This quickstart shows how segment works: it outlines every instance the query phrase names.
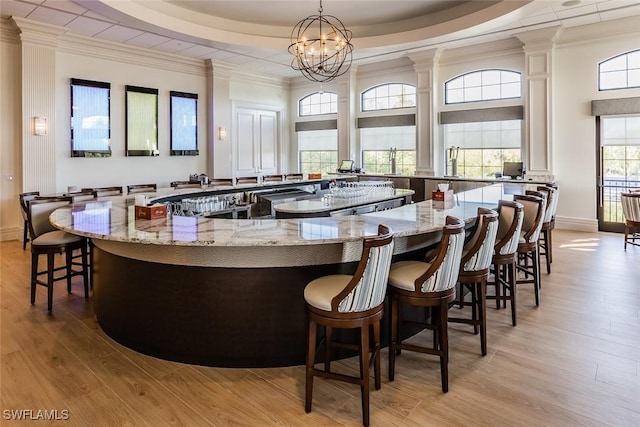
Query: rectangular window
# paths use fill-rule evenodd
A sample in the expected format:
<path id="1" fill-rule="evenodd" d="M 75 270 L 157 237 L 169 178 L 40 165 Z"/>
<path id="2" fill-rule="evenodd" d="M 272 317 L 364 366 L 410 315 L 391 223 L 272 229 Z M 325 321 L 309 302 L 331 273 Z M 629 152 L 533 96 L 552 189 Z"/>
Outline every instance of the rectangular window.
<path id="1" fill-rule="evenodd" d="M 71 106 L 71 127 L 70 131 L 71 143 L 71 157 L 111 157 L 110 134 L 110 83 L 98 82 L 71 78 L 70 94 Z"/>
<path id="2" fill-rule="evenodd" d="M 327 130 L 297 131 L 298 142 L 299 162 L 300 162 L 299 169 L 301 173 L 335 173 L 338 166 L 337 137 L 337 129 L 329 129 Z"/>
<path id="3" fill-rule="evenodd" d="M 382 174 L 387 174 L 394 173 L 404 175 L 414 175 L 416 167 L 416 126 L 391 126 L 389 127 L 381 127 L 359 128 L 362 153 L 362 167 L 367 173 Z M 392 169 L 392 165 L 393 149 L 395 149 L 395 162 L 396 168 L 394 172 Z"/>
<path id="4" fill-rule="evenodd" d="M 470 178 L 494 178 L 497 172 L 502 172 L 503 162 L 517 162 L 522 161 L 521 148 L 522 135 L 521 126 L 522 120 L 506 120 L 502 121 L 495 121 L 464 123 L 452 123 L 443 125 L 445 148 L 459 147 L 457 162 L 457 175 Z M 447 174 L 453 174 L 451 161 L 447 160 Z"/>
<path id="5" fill-rule="evenodd" d="M 126 102 L 125 106 L 126 112 L 126 156 L 159 156 L 158 141 L 158 89 L 153 89 L 126 85 Z"/>
<path id="6" fill-rule="evenodd" d="M 199 155 L 197 140 L 197 103 L 198 95 L 194 94 L 171 91 L 170 95 L 171 134 L 170 143 L 171 148 L 170 155 Z"/>

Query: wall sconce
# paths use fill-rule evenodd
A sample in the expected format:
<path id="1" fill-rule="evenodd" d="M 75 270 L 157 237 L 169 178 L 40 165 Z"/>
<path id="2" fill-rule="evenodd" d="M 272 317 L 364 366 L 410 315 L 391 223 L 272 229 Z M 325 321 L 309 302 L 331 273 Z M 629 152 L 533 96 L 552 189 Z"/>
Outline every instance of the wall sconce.
<path id="1" fill-rule="evenodd" d="M 33 117 L 33 134 L 38 136 L 42 136 L 47 135 L 47 118 L 45 117 Z"/>
<path id="2" fill-rule="evenodd" d="M 226 128 L 221 126 L 221 127 L 218 128 L 218 139 L 222 141 L 226 141 L 227 137 L 227 130 Z"/>

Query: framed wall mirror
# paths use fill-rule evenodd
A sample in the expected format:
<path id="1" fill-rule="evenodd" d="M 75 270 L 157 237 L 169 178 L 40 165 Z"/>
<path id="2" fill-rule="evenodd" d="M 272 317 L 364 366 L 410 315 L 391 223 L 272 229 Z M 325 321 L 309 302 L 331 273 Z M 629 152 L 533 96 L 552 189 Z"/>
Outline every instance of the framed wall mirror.
<path id="1" fill-rule="evenodd" d="M 126 102 L 125 106 L 126 114 L 126 132 L 125 136 L 126 152 L 127 156 L 159 156 L 158 141 L 158 89 L 153 89 L 126 85 Z"/>
<path id="2" fill-rule="evenodd" d="M 197 107 L 198 95 L 184 92 L 170 91 L 170 114 L 171 118 L 170 123 L 171 130 L 170 143 L 170 154 L 178 156 L 198 155 L 197 120 Z"/>

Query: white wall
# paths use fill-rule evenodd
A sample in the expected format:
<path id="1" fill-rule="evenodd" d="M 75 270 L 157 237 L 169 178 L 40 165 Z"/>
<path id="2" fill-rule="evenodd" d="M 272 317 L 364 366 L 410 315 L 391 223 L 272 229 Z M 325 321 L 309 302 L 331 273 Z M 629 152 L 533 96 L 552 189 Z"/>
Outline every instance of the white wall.
<path id="1" fill-rule="evenodd" d="M 122 63 L 115 55 L 115 60 L 63 51 L 56 55 L 56 108 L 58 113 L 56 117 L 56 191 L 65 191 L 68 186 L 91 187 L 148 183 L 157 183 L 159 187 L 168 187 L 170 182 L 176 180 L 187 180 L 190 174 L 207 172 L 207 151 L 209 147 L 206 130 L 208 121 L 206 114 L 206 82 L 204 74 L 204 63 L 190 66 L 192 73 L 161 66 L 163 62 L 146 65 Z M 111 83 L 111 136 L 112 156 L 104 158 L 70 158 L 70 131 L 67 122 L 70 116 L 69 78 L 77 78 Z M 125 84 L 158 89 L 158 134 L 160 155 L 156 157 L 125 157 Z M 198 94 L 198 156 L 170 156 L 170 131 L 169 94 L 171 90 Z"/>
<path id="2" fill-rule="evenodd" d="M 553 171 L 561 190 L 557 215 L 565 227 L 597 229 L 596 180 L 597 167 L 596 162 L 596 141 L 595 118 L 591 114 L 591 100 L 608 99 L 640 96 L 640 89 L 615 90 L 602 92 L 598 91 L 598 63 L 612 56 L 640 48 L 640 33 L 629 33 L 625 35 L 575 44 L 563 45 L 563 38 L 575 37 L 570 32 L 564 34 L 560 39 L 555 58 L 553 109 L 553 144 L 552 149 Z"/>

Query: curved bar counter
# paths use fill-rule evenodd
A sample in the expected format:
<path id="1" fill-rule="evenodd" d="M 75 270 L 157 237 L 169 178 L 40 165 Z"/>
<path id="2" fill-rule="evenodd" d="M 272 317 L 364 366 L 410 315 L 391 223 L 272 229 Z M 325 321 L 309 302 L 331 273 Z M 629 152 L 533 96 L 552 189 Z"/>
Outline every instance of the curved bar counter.
<path id="1" fill-rule="evenodd" d="M 478 206 L 491 207 L 504 195 L 504 185 L 497 185 L 459 194 L 453 202 L 427 201 L 363 215 L 291 219 L 227 219 L 171 216 L 155 220 L 135 219 L 133 197 L 118 197 L 82 203 L 55 211 L 50 219 L 55 226 L 68 232 L 91 238 L 94 246 L 93 263 L 93 295 L 96 318 L 103 330 L 115 340 L 139 352 L 171 360 L 212 366 L 239 367 L 289 366 L 304 363 L 306 340 L 303 289 L 309 281 L 327 274 L 352 273 L 361 255 L 363 236 L 376 234 L 379 222 L 393 229 L 395 241 L 394 259 L 423 257 L 425 248 L 437 242 L 446 216 L 451 215 L 470 221 L 476 217 Z M 177 197 L 175 193 L 151 199 L 161 201 Z M 182 195 L 197 196 L 197 191 L 183 191 Z"/>

